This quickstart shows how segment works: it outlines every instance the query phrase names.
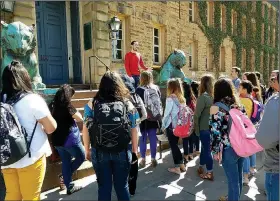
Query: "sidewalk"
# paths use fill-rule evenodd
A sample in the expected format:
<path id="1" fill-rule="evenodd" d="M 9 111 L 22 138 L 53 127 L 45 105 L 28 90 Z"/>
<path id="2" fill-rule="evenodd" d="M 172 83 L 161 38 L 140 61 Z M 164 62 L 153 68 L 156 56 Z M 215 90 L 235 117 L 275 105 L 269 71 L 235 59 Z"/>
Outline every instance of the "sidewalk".
<path id="1" fill-rule="evenodd" d="M 154 169 L 147 166 L 146 168 L 139 170 L 137 189 L 135 196 L 130 200 L 207 200 L 218 200 L 221 195 L 227 195 L 227 183 L 223 168 L 215 162 L 214 164 L 214 171 L 215 179 L 213 182 L 209 181 L 204 181 L 198 177 L 196 171 L 199 161 L 197 156 L 193 161 L 189 162 L 187 172 L 180 175 L 171 174 L 167 170 L 168 167 L 172 166 L 173 160 L 170 151 L 168 150 L 163 152 L 163 160 L 159 160 L 158 166 Z M 75 181 L 75 183 L 86 187 L 84 189 L 74 194 L 69 196 L 65 194 L 65 190 L 60 192 L 58 188 L 47 191 L 42 194 L 42 200 L 97 200 L 97 184 L 95 175 L 94 175 Z M 242 200 L 266 200 L 264 193 L 264 174 L 261 165 L 261 153 L 257 157 L 257 166 L 258 172 L 256 176 L 251 179 L 249 186 L 243 188 Z M 114 190 L 112 196 L 112 200 L 117 200 Z"/>

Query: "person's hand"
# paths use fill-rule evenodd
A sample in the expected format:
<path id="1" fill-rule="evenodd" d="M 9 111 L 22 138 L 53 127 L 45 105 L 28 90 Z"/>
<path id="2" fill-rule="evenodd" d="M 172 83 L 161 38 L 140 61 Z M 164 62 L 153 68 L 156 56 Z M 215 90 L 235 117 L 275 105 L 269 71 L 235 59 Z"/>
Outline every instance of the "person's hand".
<path id="1" fill-rule="evenodd" d="M 91 161 L 91 150 L 86 150 L 85 152 L 85 156 L 86 160 Z"/>

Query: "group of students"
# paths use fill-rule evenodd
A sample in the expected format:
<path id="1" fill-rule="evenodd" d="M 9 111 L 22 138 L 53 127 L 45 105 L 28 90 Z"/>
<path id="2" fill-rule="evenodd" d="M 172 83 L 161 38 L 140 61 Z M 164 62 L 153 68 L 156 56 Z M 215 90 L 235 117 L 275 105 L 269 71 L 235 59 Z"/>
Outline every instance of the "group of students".
<path id="1" fill-rule="evenodd" d="M 129 200 L 135 193 L 138 168 L 138 143 L 140 147 L 140 157 L 139 168 L 145 168 L 146 162 L 147 137 L 149 138 L 152 163 L 153 168 L 157 166 L 156 154 L 157 144 L 157 134 L 166 135 L 170 146 L 174 164 L 168 171 L 175 174 L 179 174 L 186 171 L 186 164 L 198 154 L 200 159 L 197 171 L 199 178 L 214 181 L 213 162 L 214 158 L 222 163 L 228 182 L 228 197 L 221 197 L 221 200 L 239 200 L 241 194 L 243 183 L 248 184 L 250 176 L 256 172 L 256 155 L 245 158 L 238 155 L 232 146 L 229 135 L 229 111 L 220 105 L 239 110 L 250 118 L 254 104 L 262 103 L 260 85 L 255 72 L 244 75 L 243 81 L 239 80 L 238 89 L 239 93 L 235 90 L 237 78 L 233 76 L 233 80 L 223 77 L 219 78 L 215 83 L 212 76 L 206 75 L 201 78 L 200 82 L 184 83 L 179 79 L 170 79 L 167 84 L 166 99 L 163 105 L 161 99 L 161 91 L 153 82 L 153 74 L 149 71 L 143 71 L 140 76 L 140 86 L 135 85 L 134 79 L 126 75 L 120 75 L 114 72 L 107 71 L 102 77 L 97 94 L 84 108 L 84 118 L 71 104 L 71 99 L 75 93 L 74 89 L 68 85 L 63 85 L 57 92 L 49 107 L 39 95 L 33 93 L 30 78 L 25 68 L 18 61 L 14 61 L 5 68 L 2 75 L 1 114 L 4 106 L 10 105 L 14 110 L 22 129 L 26 131 L 27 141 L 30 146 L 29 154 L 24 155 L 17 161 L 9 165 L 5 165 L 13 156 L 7 137 L 12 133 L 10 119 L 1 120 L 0 144 L 1 148 L 1 167 L 6 187 L 6 200 L 39 200 L 46 169 L 46 158 L 52 153 L 46 134 L 51 134 L 52 143 L 60 155 L 62 162 L 62 173 L 59 177 L 62 187 L 67 189 L 67 194 L 72 194 L 83 187 L 73 185 L 71 177 L 74 171 L 78 169 L 85 159 L 91 160 L 97 177 L 98 189 L 98 200 L 111 200 L 111 193 L 113 184 L 119 200 Z M 271 79 L 271 86 L 275 92 L 266 102 L 263 110 L 262 119 L 256 123 L 257 132 L 256 137 L 259 143 L 264 149 L 265 157 L 266 185 L 266 192 L 268 200 L 279 200 L 279 168 L 278 164 L 279 160 L 278 138 L 279 108 L 279 70 Z M 184 151 L 183 155 L 178 145 L 180 137 L 175 133 L 177 126 L 183 121 L 179 111 L 186 107 L 192 116 L 189 120 L 191 133 L 182 139 Z M 83 121 L 83 145 L 76 121 Z M 233 68 L 233 74 L 240 69 Z"/>

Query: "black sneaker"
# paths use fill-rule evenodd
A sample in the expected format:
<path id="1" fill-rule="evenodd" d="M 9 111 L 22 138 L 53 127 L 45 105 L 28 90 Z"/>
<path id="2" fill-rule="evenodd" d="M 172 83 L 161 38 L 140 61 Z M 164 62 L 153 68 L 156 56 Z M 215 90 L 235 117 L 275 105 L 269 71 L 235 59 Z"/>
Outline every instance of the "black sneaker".
<path id="1" fill-rule="evenodd" d="M 67 195 L 70 195 L 82 189 L 84 187 L 80 186 L 76 186 L 73 185 L 73 186 L 69 188 L 71 189 L 67 189 Z"/>

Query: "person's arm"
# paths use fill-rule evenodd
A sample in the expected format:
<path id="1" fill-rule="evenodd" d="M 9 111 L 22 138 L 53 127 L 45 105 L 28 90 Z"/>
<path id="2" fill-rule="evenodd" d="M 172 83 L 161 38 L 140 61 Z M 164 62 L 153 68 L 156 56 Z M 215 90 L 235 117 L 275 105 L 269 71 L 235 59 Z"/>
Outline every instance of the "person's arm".
<path id="1" fill-rule="evenodd" d="M 72 115 L 73 118 L 78 122 L 84 121 L 83 120 L 82 116 L 80 112 L 76 111 L 76 113 Z"/>
<path id="2" fill-rule="evenodd" d="M 166 104 L 164 114 L 164 116 L 162 120 L 162 130 L 164 130 L 170 125 L 167 125 L 167 122 L 170 117 L 170 113 L 171 114 L 174 102 L 172 99 L 173 98 L 167 98 L 166 100 Z"/>
<path id="3" fill-rule="evenodd" d="M 194 116 L 195 131 L 198 136 L 200 131 L 199 120 L 202 112 L 203 112 L 205 105 L 205 103 L 204 96 L 202 95 L 198 97 Z"/>
<path id="4" fill-rule="evenodd" d="M 136 154 L 137 154 L 138 150 L 138 135 L 137 128 L 132 128 L 131 131 L 132 148 L 132 152 Z"/>
<path id="5" fill-rule="evenodd" d="M 56 130 L 57 126 L 57 124 L 55 120 L 52 116 L 53 115 L 49 115 L 40 119 L 37 119 L 37 120 L 43 127 L 46 134 L 51 134 Z"/>
<path id="6" fill-rule="evenodd" d="M 142 61 L 142 56 L 140 54 L 140 59 L 139 63 L 142 69 L 146 70 L 150 69 L 148 68 L 144 65 L 143 59 Z"/>
<path id="7" fill-rule="evenodd" d="M 265 149 L 273 148 L 276 147 L 279 142 L 279 98 L 271 98 L 267 103 L 264 110 L 264 114 L 261 121 L 260 125 L 258 127 L 257 131 L 256 138 L 259 144 Z"/>
<path id="8" fill-rule="evenodd" d="M 125 67 L 127 75 L 130 77 L 132 76 L 130 69 L 130 60 L 128 52 L 125 56 Z"/>
<path id="9" fill-rule="evenodd" d="M 131 102 L 128 102 L 128 116 L 131 123 L 131 136 L 132 148 L 132 152 L 137 154 L 138 150 L 138 135 L 137 126 L 139 123 L 138 124 L 139 120 L 140 122 L 139 115 L 136 108 L 135 108 Z"/>
<path id="10" fill-rule="evenodd" d="M 48 134 L 52 134 L 56 129 L 57 128 L 57 124 L 55 120 L 52 116 L 46 103 L 44 99 L 38 95 L 35 95 L 34 93 L 32 101 L 30 104 L 30 109 L 32 112 L 36 120 L 43 126 L 43 130 Z"/>
<path id="11" fill-rule="evenodd" d="M 145 121 L 143 120 L 147 119 L 147 112 L 144 104 L 141 97 L 139 95 L 139 99 L 138 99 L 140 103 L 141 111 L 142 114 L 141 121 Z"/>
<path id="12" fill-rule="evenodd" d="M 84 146 L 86 154 L 87 161 L 88 160 L 92 159 L 91 158 L 90 147 L 90 141 L 88 129 L 86 126 L 86 123 L 88 118 L 92 118 L 93 117 L 93 113 L 91 107 L 92 109 L 92 101 L 91 99 L 87 105 L 85 105 L 84 110 L 84 123 L 82 133 Z"/>

